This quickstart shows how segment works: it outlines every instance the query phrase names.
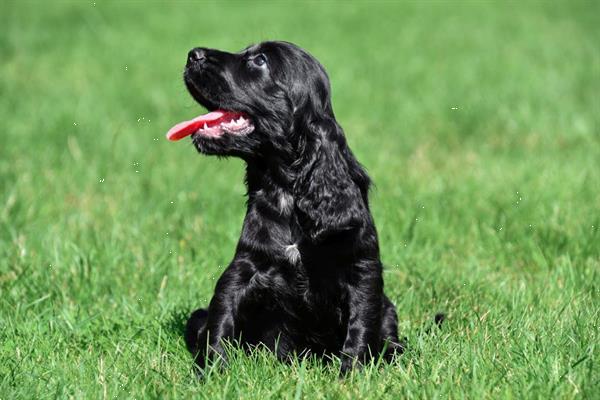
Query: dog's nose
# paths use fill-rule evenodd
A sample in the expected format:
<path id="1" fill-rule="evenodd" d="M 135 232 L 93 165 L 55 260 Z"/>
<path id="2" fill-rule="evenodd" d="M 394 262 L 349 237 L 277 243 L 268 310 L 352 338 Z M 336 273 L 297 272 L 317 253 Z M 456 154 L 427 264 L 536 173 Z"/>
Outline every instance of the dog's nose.
<path id="1" fill-rule="evenodd" d="M 198 62 L 203 63 L 206 59 L 206 50 L 202 48 L 195 48 L 190 51 L 189 50 L 188 56 L 187 63 L 190 64 Z"/>

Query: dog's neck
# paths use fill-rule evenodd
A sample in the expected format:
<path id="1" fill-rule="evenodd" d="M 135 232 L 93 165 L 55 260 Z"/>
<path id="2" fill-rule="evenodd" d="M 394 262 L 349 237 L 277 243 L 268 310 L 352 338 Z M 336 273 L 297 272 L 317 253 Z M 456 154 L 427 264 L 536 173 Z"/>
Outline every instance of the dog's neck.
<path id="1" fill-rule="evenodd" d="M 293 170 L 289 164 L 283 160 L 273 159 L 266 162 L 247 162 L 246 183 L 250 199 L 260 198 L 268 203 L 277 211 L 280 216 L 291 216 L 294 209 L 294 202 L 293 189 L 295 177 Z"/>

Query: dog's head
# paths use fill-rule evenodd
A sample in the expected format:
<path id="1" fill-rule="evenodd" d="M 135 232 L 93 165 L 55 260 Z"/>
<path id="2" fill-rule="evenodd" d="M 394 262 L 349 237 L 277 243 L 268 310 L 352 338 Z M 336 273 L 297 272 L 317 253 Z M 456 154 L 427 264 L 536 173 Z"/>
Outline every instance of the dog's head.
<path id="1" fill-rule="evenodd" d="M 209 113 L 177 125 L 169 131 L 168 136 L 172 141 L 192 134 L 194 144 L 200 153 L 227 156 L 238 156 L 249 162 L 276 165 L 281 169 L 286 168 L 285 175 L 292 176 L 296 207 L 301 213 L 311 237 L 315 238 L 352 228 L 366 213 L 369 179 L 348 148 L 343 131 L 336 121 L 332 110 L 329 79 L 322 65 L 312 56 L 292 43 L 270 41 L 249 47 L 236 54 L 205 48 L 195 48 L 189 52 L 183 79 L 190 93 Z"/>
<path id="2" fill-rule="evenodd" d="M 324 69 L 316 59 L 295 45 L 285 42 L 266 42 L 248 47 L 237 54 L 206 48 L 195 48 L 189 52 L 184 74 L 184 81 L 190 93 L 210 113 L 177 125 L 171 132 L 171 138 L 177 139 L 191 133 L 194 143 L 199 151 L 206 154 L 235 155 L 246 159 L 272 155 L 274 150 L 289 151 L 291 147 L 297 146 L 299 133 L 296 129 L 299 125 L 298 117 L 305 118 L 308 110 L 315 110 L 332 118 L 329 80 Z"/>

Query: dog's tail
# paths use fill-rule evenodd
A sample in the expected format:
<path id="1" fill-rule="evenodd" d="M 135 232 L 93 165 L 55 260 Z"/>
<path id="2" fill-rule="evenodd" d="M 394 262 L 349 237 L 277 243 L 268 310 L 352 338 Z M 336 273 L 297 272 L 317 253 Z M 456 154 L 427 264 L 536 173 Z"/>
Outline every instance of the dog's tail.
<path id="1" fill-rule="evenodd" d="M 446 313 L 440 312 L 438 312 L 434 317 L 434 326 L 437 328 L 441 328 L 441 327 L 443 323 L 446 319 L 447 317 Z M 433 327 L 432 325 L 427 332 L 430 332 Z"/>
<path id="2" fill-rule="evenodd" d="M 443 323 L 447 318 L 447 317 L 446 313 L 441 312 L 437 312 L 434 317 L 433 324 L 429 325 L 424 331 L 425 334 L 428 335 L 432 333 L 434 329 L 441 329 Z"/>
<path id="3" fill-rule="evenodd" d="M 200 308 L 193 312 L 187 322 L 185 332 L 185 339 L 186 345 L 188 349 L 192 354 L 196 354 L 198 350 L 198 341 L 201 333 L 204 331 L 208 317 L 208 313 L 207 309 Z"/>
<path id="4" fill-rule="evenodd" d="M 441 328 L 443 323 L 447 318 L 447 314 L 443 312 L 439 312 L 435 314 L 433 321 L 429 326 L 424 327 L 424 330 L 422 331 L 425 335 L 429 335 L 433 333 L 435 329 L 436 330 L 442 329 Z"/>

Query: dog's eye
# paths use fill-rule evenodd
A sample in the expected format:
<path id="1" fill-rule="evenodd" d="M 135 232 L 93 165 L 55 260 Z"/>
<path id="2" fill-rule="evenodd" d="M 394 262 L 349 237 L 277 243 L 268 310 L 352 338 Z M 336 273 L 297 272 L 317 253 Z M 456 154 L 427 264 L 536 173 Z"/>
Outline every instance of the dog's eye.
<path id="1" fill-rule="evenodd" d="M 252 61 L 254 64 L 255 65 L 261 67 L 265 65 L 267 61 L 266 56 L 263 54 L 259 54 L 252 59 Z"/>

